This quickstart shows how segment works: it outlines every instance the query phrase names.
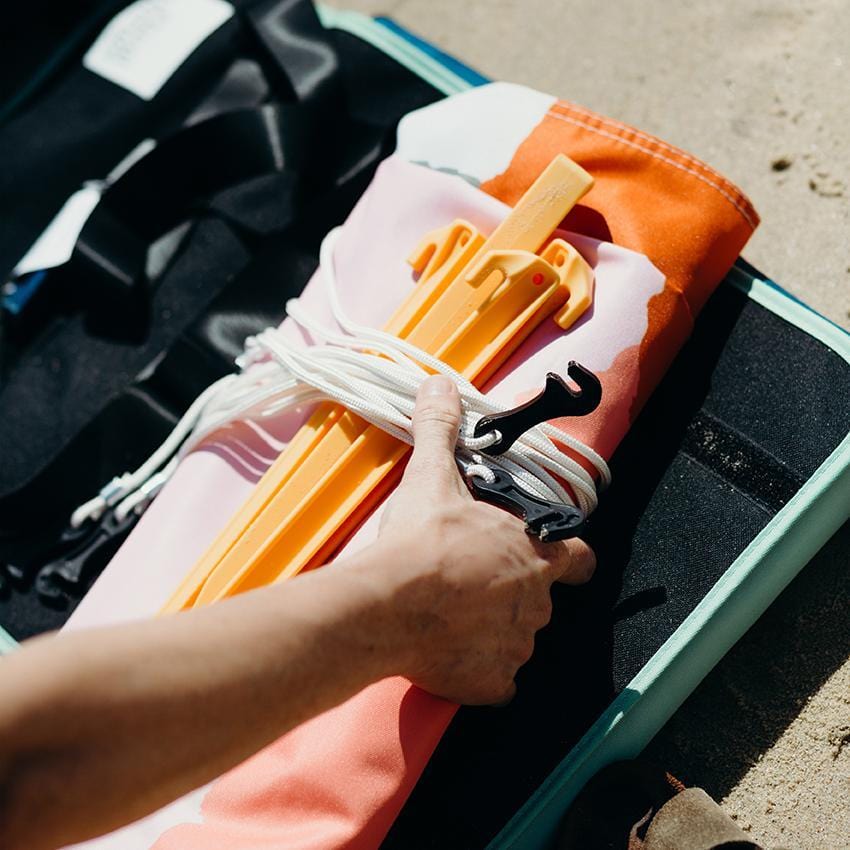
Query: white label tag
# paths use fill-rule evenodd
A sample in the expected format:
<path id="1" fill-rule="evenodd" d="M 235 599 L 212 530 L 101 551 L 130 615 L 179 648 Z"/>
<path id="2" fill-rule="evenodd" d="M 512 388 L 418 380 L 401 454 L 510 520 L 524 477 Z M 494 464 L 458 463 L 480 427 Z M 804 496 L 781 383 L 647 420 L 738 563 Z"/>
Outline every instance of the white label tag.
<path id="1" fill-rule="evenodd" d="M 177 69 L 206 38 L 234 14 L 233 6 L 224 0 L 139 0 L 121 12 L 107 25 L 83 58 L 84 67 L 147 100 L 152 99 Z"/>
<path id="2" fill-rule="evenodd" d="M 91 185 L 79 190 L 70 197 L 59 212 L 14 269 L 13 276 L 19 276 L 38 270 L 52 268 L 63 264 L 70 259 L 76 242 L 85 223 L 100 199 L 101 189 L 97 186 Z"/>
<path id="3" fill-rule="evenodd" d="M 53 268 L 68 262 L 72 255 L 81 231 L 99 201 L 103 191 L 122 176 L 137 162 L 156 147 L 155 139 L 145 139 L 136 146 L 110 173 L 105 180 L 91 180 L 71 196 L 14 269 L 13 276 L 20 276 L 34 271 Z"/>

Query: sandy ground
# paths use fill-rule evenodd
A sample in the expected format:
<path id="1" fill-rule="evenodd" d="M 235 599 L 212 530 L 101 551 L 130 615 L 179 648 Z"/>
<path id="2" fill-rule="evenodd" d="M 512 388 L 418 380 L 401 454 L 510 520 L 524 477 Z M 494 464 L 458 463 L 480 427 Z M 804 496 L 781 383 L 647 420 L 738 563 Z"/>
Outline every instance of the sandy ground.
<path id="1" fill-rule="evenodd" d="M 764 221 L 744 253 L 751 262 L 836 323 L 850 329 L 850 4 L 847 0 L 720 0 L 716 2 L 653 0 L 489 1 L 423 0 L 334 0 L 333 5 L 391 16 L 489 76 L 527 84 L 643 128 L 698 155 L 737 183 L 753 200 Z M 850 849 L 850 524 L 839 532 L 688 700 L 651 744 L 649 754 L 688 783 L 703 786 L 763 842 L 800 850 Z"/>

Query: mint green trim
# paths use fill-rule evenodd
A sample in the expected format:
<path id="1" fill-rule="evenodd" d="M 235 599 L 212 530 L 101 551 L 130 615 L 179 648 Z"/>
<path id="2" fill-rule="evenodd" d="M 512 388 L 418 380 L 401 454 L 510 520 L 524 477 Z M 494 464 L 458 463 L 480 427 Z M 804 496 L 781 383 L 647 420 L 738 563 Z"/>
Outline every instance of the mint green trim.
<path id="1" fill-rule="evenodd" d="M 317 10 L 320 21 L 325 28 L 334 28 L 346 31 L 371 44 L 412 71 L 435 88 L 447 95 L 456 94 L 467 90 L 472 87 L 470 83 L 446 67 L 435 58 L 424 52 L 399 35 L 391 31 L 366 15 L 348 10 L 342 10 L 317 3 Z"/>
<path id="2" fill-rule="evenodd" d="M 763 280 L 754 277 L 739 267 L 733 267 L 726 280 L 755 301 L 780 317 L 818 339 L 832 349 L 850 363 L 850 334 L 838 326 Z"/>
<path id="3" fill-rule="evenodd" d="M 0 626 L 0 656 L 6 654 L 14 649 L 18 646 L 17 642 Z"/>
<path id="4" fill-rule="evenodd" d="M 798 492 L 733 563 L 695 609 L 622 692 L 491 844 L 489 850 L 549 847 L 564 810 L 589 779 L 607 763 L 637 755 L 715 665 L 838 528 L 850 517 L 850 438 L 849 434 Z M 850 335 L 764 282 L 736 267 L 726 279 L 758 303 L 818 339 L 850 363 Z"/>

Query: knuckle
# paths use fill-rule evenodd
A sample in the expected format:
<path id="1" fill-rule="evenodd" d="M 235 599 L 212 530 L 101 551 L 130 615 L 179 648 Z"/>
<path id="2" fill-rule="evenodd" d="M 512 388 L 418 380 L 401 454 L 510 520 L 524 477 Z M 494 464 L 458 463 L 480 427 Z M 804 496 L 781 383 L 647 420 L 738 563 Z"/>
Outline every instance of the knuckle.
<path id="1" fill-rule="evenodd" d="M 551 597 L 547 591 L 542 597 L 537 608 L 535 622 L 541 628 L 549 623 L 551 619 L 553 610 Z"/>
<path id="2" fill-rule="evenodd" d="M 416 418 L 419 425 L 436 426 L 446 429 L 456 429 L 459 423 L 459 415 L 456 410 L 434 403 L 425 402 L 416 411 Z"/>
<path id="3" fill-rule="evenodd" d="M 553 543 L 545 543 L 535 539 L 531 541 L 536 555 L 540 561 L 543 569 L 550 571 L 557 571 L 563 567 L 565 558 L 567 553 L 564 544 L 559 542 Z"/>
<path id="4" fill-rule="evenodd" d="M 562 550 L 563 566 L 562 573 L 571 583 L 580 584 L 586 583 L 594 574 L 596 567 L 596 558 L 592 549 L 585 543 L 579 540 L 575 540 L 563 545 Z"/>
<path id="5" fill-rule="evenodd" d="M 443 536 L 451 535 L 463 526 L 462 513 L 453 503 L 453 500 L 446 500 L 434 506 L 431 521 L 434 525 L 436 530 Z"/>
<path id="6" fill-rule="evenodd" d="M 524 523 L 516 517 L 503 510 L 497 508 L 493 508 L 494 514 L 491 518 L 491 522 L 493 526 L 493 532 L 515 547 L 519 546 L 523 549 L 526 536 L 524 529 Z"/>
<path id="7" fill-rule="evenodd" d="M 499 687 L 494 692 L 492 703 L 498 705 L 506 705 L 512 701 L 516 693 L 516 685 L 514 681 L 515 670 L 510 670 L 505 672 L 503 679 Z"/>
<path id="8" fill-rule="evenodd" d="M 522 666 L 524 664 L 532 657 L 534 649 L 534 639 L 533 635 L 526 635 L 517 644 L 515 657 L 518 662 L 518 666 Z"/>
<path id="9" fill-rule="evenodd" d="M 535 550 L 535 564 L 537 568 L 537 572 L 542 576 L 547 583 L 551 583 L 555 576 L 559 575 L 560 563 L 559 557 L 555 554 Z"/>
<path id="10" fill-rule="evenodd" d="M 414 451 L 408 463 L 405 473 L 407 479 L 412 482 L 420 489 L 429 483 L 445 487 L 450 482 L 458 475 L 453 456 L 449 451 L 424 457 Z"/>

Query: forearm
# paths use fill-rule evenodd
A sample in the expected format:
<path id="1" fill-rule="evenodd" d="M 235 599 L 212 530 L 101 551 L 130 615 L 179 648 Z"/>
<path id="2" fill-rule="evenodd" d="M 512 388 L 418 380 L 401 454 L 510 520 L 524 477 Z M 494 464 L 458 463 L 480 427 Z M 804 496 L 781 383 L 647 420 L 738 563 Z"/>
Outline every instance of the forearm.
<path id="1" fill-rule="evenodd" d="M 376 679 L 397 672 L 403 661 L 383 636 L 387 606 L 381 602 L 380 575 L 375 563 L 387 555 L 370 550 L 359 557 L 370 561 L 366 571 L 357 562 L 308 574 L 289 583 L 238 597 L 212 607 L 155 621 L 40 639 L 0 662 L 0 681 L 4 695 L 0 709 L 0 767 L 6 798 L 0 801 L 4 847 L 39 850 L 92 836 L 139 817 L 219 775 L 299 723 L 339 703 Z"/>

